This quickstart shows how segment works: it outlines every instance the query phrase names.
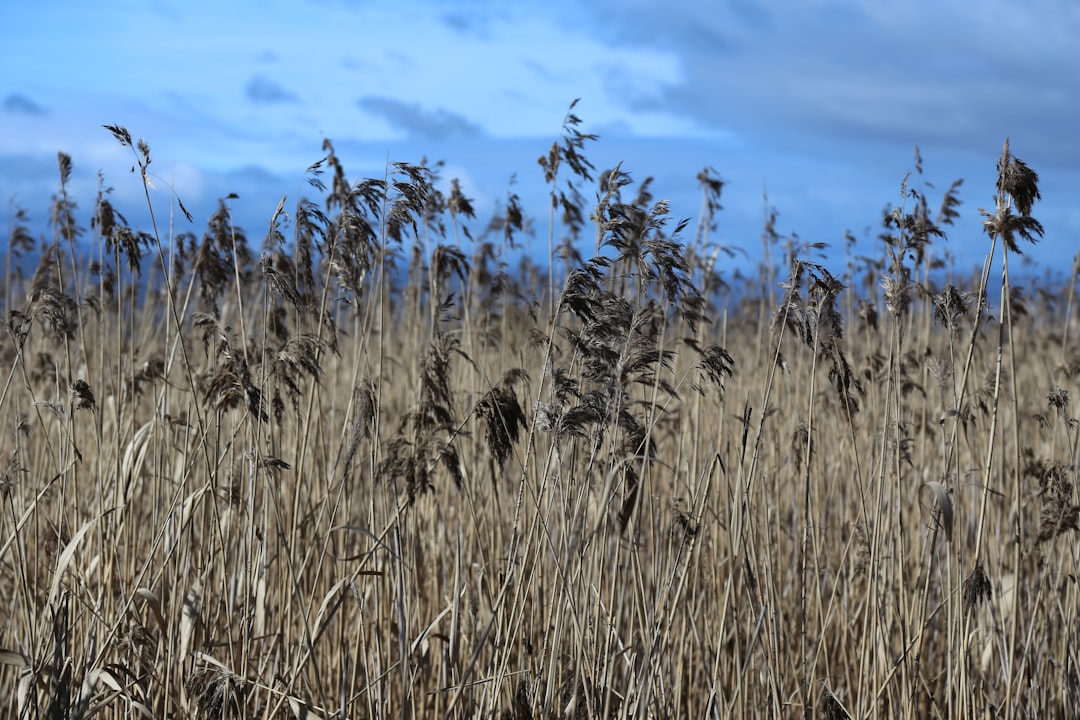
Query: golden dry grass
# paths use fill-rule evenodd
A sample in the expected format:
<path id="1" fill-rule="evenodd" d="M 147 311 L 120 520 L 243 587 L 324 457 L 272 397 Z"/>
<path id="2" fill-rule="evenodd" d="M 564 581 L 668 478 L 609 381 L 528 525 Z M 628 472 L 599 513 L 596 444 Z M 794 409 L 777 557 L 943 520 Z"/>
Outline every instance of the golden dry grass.
<path id="1" fill-rule="evenodd" d="M 454 183 L 444 197 L 430 168 L 394 163 L 384 179 L 349 181 L 331 145 L 308 175 L 323 201 L 276 209 L 257 259 L 224 202 L 201 236 L 128 228 L 102 192 L 89 230 L 77 227 L 66 187 L 72 161 L 63 155 L 50 242 L 32 279 L 9 273 L 0 494 L 0 708 L 11 717 L 583 718 L 598 717 L 1063 717 L 1080 701 L 1077 647 L 1077 424 L 1068 401 L 1080 377 L 1072 289 L 1021 298 L 1008 282 L 1007 259 L 1043 232 L 1033 216 L 1039 179 L 1005 147 L 999 161 L 997 206 L 985 213 L 988 253 L 983 273 L 937 285 L 942 229 L 961 220 L 955 184 L 932 213 L 920 171 L 904 183 L 905 204 L 886 216 L 876 263 L 833 273 L 767 223 L 761 276 L 724 294 L 722 252 L 708 237 L 724 183 L 702 171 L 705 215 L 694 230 L 668 222 L 668 208 L 619 169 L 598 174 L 585 158 L 588 140 L 573 114 L 541 165 L 552 188 L 550 269 L 507 266 L 513 244 L 530 224 L 515 195 L 471 244 L 472 206 Z M 120 127 L 109 127 L 147 178 L 151 149 Z M 92 273 L 75 256 L 79 236 L 96 248 Z M 21 215 L 8 248 L 26 250 Z M 998 298 L 985 297 L 992 273 L 1005 280 Z M 592 260 L 573 252 L 595 245 Z"/>

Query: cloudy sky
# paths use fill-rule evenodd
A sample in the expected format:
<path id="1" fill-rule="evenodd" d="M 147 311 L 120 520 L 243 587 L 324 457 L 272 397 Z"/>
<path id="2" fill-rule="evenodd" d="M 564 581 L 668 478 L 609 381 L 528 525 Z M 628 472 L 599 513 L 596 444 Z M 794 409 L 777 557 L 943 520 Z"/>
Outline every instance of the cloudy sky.
<path id="1" fill-rule="evenodd" d="M 170 183 L 196 217 L 195 227 L 178 220 L 178 229 L 201 232 L 219 197 L 235 191 L 234 214 L 253 238 L 260 238 L 281 196 L 312 195 L 302 177 L 329 137 L 352 180 L 383 176 L 387 160 L 444 160 L 444 177 L 457 177 L 478 208 L 477 231 L 512 180 L 539 228 L 537 256 L 546 256 L 546 200 L 538 158 L 558 136 L 566 109 L 576 97 L 583 130 L 602 136 L 586 153 L 599 170 L 621 162 L 636 180 L 654 176 L 654 195 L 671 200 L 673 216 L 696 217 L 702 203 L 694 175 L 709 165 L 727 182 L 716 240 L 758 258 L 765 200 L 780 213 L 779 231 L 842 249 L 845 230 L 861 238 L 858 253 L 872 255 L 883 207 L 900 202 L 899 187 L 920 146 L 932 203 L 954 179 L 964 178 L 960 226 L 950 230 L 948 247 L 965 269 L 981 262 L 988 248 L 976 209 L 991 205 L 995 163 L 1004 140 L 1041 175 L 1043 200 L 1034 210 L 1048 233 L 1027 255 L 1042 267 L 1067 267 L 1080 244 L 1080 74 L 1080 4 L 1072 0 L 910 0 L 900 4 L 869 0 L 594 0 L 583 2 L 284 0 L 114 0 L 104 3 L 42 1 L 5 7 L 0 40 L 0 214 L 6 233 L 12 200 L 43 228 L 50 197 L 57 189 L 56 151 L 63 150 L 75 159 L 74 194 L 84 213 L 91 207 L 101 171 L 121 211 L 136 219 L 144 201 L 127 152 L 100 126 L 118 123 L 149 142 L 159 180 L 154 201 L 166 212 Z"/>

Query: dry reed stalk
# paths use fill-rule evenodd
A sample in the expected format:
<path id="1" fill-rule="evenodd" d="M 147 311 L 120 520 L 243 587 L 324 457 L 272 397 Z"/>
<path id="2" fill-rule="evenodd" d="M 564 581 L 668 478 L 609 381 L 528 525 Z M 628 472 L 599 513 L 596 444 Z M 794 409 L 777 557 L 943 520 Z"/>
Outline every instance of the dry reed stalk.
<path id="1" fill-rule="evenodd" d="M 548 266 L 510 269 L 510 249 L 531 224 L 514 193 L 469 253 L 474 208 L 439 165 L 392 163 L 383 178 L 350 182 L 331 143 L 305 176 L 324 201 L 298 200 L 291 243 L 284 200 L 276 204 L 259 253 L 232 220 L 237 198 L 224 199 L 200 233 L 178 233 L 167 258 L 158 233 L 132 229 L 102 189 L 92 217 L 100 283 L 88 291 L 70 258 L 81 229 L 63 176 L 51 243 L 20 307 L 9 309 L 0 408 L 12 421 L 0 448 L 10 460 L 0 479 L 0 667 L 4 710 L 45 716 L 198 714 L 559 717 L 732 716 L 818 711 L 828 717 L 977 716 L 992 707 L 1016 714 L 1064 712 L 1073 662 L 1060 628 L 1077 621 L 1066 541 L 1076 527 L 1074 374 L 1065 362 L 1051 384 L 995 349 L 985 301 L 993 251 L 978 276 L 935 286 L 941 229 L 958 221 L 958 183 L 946 192 L 934 217 L 919 157 L 902 206 L 886 213 L 882 247 L 861 276 L 835 275 L 767 211 L 762 243 L 771 258 L 782 247 L 790 277 L 778 296 L 766 265 L 717 328 L 722 281 L 709 240 L 723 182 L 702 172 L 703 212 L 688 248 L 649 179 L 636 183 L 621 166 L 597 173 L 584 155 L 589 136 L 571 111 L 561 139 L 541 163 L 551 192 Z M 1037 234 L 1035 173 L 1006 151 L 987 231 L 1013 254 Z M 1070 327 L 1051 298 L 1007 288 L 1000 328 L 1017 357 L 1069 351 L 1042 315 Z M 111 125 L 113 136 L 133 153 L 152 213 L 149 146 Z M 159 262 L 144 306 L 134 302 L 143 253 L 156 245 Z M 573 243 L 592 222 L 597 254 L 583 261 Z M 587 209 L 581 191 L 596 175 L 596 204 Z"/>

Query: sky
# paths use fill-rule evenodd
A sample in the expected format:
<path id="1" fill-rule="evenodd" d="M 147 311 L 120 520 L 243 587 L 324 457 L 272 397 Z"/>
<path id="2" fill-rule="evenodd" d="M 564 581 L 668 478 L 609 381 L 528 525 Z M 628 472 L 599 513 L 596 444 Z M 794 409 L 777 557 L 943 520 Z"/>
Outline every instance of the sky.
<path id="1" fill-rule="evenodd" d="M 177 214 L 167 221 L 178 231 L 202 232 L 219 199 L 232 192 L 235 221 L 258 241 L 281 198 L 317 197 L 304 181 L 305 169 L 323 156 L 322 142 L 330 138 L 350 180 L 384 176 L 388 161 L 443 161 L 444 184 L 456 177 L 476 208 L 475 235 L 510 191 L 518 193 L 536 228 L 535 256 L 547 258 L 547 191 L 537 159 L 558 139 L 568 107 L 575 98 L 582 131 L 600 135 L 584 152 L 599 171 L 620 163 L 637 182 L 652 176 L 654 196 L 669 200 L 673 217 L 697 219 L 702 204 L 696 173 L 710 166 L 726 183 L 713 240 L 736 253 L 720 270 L 750 269 L 761 255 L 761 229 L 767 207 L 779 212 L 778 230 L 809 243 L 830 243 L 829 262 L 842 264 L 845 231 L 860 239 L 854 254 L 877 255 L 882 209 L 902 202 L 901 182 L 914 168 L 914 147 L 922 152 L 924 189 L 934 206 L 954 179 L 963 179 L 961 217 L 945 245 L 963 272 L 982 263 L 989 247 L 977 208 L 993 206 L 995 167 L 1003 143 L 1040 174 L 1042 199 L 1033 212 L 1047 230 L 1042 243 L 1022 248 L 1033 267 L 1067 271 L 1080 244 L 1080 41 L 1080 4 L 1072 0 L 908 0 L 902 4 L 871 0 L 593 0 L 586 2 L 283 0 L 113 0 L 101 3 L 41 1 L 6 5 L 0 27 L 0 219 L 6 234 L 14 207 L 24 207 L 42 237 L 51 197 L 58 191 L 57 151 L 71 155 L 75 167 L 70 190 L 87 224 L 101 174 L 118 209 L 136 222 L 146 204 L 129 149 L 121 147 L 102 125 L 117 124 L 149 142 L 156 181 L 152 197 L 158 217 L 169 218 L 170 186 L 196 218 L 192 225 Z"/>

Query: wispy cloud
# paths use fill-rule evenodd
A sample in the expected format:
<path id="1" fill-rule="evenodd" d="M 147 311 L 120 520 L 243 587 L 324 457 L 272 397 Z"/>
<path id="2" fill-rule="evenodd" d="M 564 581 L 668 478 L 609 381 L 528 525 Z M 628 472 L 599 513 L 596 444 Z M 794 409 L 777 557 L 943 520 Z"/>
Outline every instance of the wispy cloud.
<path id="1" fill-rule="evenodd" d="M 618 82 L 612 79 L 612 100 L 623 99 L 628 109 L 660 108 L 714 128 L 726 128 L 767 141 L 805 148 L 816 142 L 839 143 L 841 148 L 854 142 L 933 145 L 984 153 L 1010 135 L 1035 158 L 1076 164 L 1080 159 L 1080 146 L 1054 147 L 1069 128 L 1080 124 L 1080 106 L 1063 89 L 1072 85 L 1075 66 L 1080 66 L 1080 5 L 1059 0 L 1038 0 L 1022 9 L 1008 0 L 990 0 L 975 13 L 969 6 L 914 0 L 901 7 L 887 7 L 873 0 L 839 0 L 829 3 L 786 4 L 781 12 L 762 0 L 741 0 L 720 5 L 702 1 L 673 4 L 663 14 L 651 13 L 648 0 L 619 0 L 617 13 L 613 0 L 591 5 L 594 31 L 615 48 L 637 47 L 663 52 L 677 59 L 681 78 L 647 94 L 618 92 Z"/>
<path id="2" fill-rule="evenodd" d="M 46 110 L 36 102 L 24 95 L 13 93 L 5 97 L 2 103 L 2 108 L 5 113 L 18 114 L 36 116 L 42 116 L 47 114 Z"/>
<path id="3" fill-rule="evenodd" d="M 289 103 L 298 101 L 299 97 L 271 79 L 261 75 L 254 75 L 245 87 L 245 95 L 250 101 L 258 103 Z"/>
<path id="4" fill-rule="evenodd" d="M 369 96 L 358 100 L 359 107 L 364 111 L 386 120 L 393 128 L 403 131 L 410 136 L 434 140 L 443 140 L 453 138 L 477 137 L 483 134 L 482 129 L 463 116 L 443 109 L 426 110 L 416 103 L 408 103 L 387 97 Z"/>

